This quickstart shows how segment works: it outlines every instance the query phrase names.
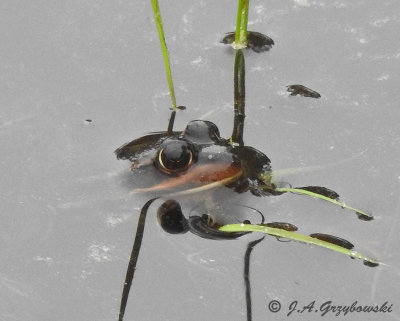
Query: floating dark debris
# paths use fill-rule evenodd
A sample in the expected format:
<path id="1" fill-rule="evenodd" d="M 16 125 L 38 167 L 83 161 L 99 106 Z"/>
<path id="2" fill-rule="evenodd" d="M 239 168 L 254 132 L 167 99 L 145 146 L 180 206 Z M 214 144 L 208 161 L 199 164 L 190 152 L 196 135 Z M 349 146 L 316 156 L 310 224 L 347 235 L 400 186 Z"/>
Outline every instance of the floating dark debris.
<path id="1" fill-rule="evenodd" d="M 183 106 L 179 105 L 181 106 L 176 106 L 176 109 L 181 110 L 186 110 L 186 106 Z M 170 110 L 171 110 L 175 109 L 171 107 Z"/>
<path id="2" fill-rule="evenodd" d="M 274 40 L 269 37 L 261 33 L 252 31 L 248 31 L 248 39 L 247 48 L 249 48 L 255 52 L 259 53 L 262 52 L 269 51 L 274 44 Z M 221 41 L 221 43 L 226 44 L 233 44 L 235 40 L 235 34 L 234 32 L 230 32 L 225 35 L 225 36 Z"/>
<path id="3" fill-rule="evenodd" d="M 268 223 L 260 224 L 260 225 L 268 227 L 282 229 L 288 231 L 293 232 L 298 230 L 297 226 L 293 225 L 293 224 L 285 222 L 272 222 Z"/>
<path id="4" fill-rule="evenodd" d="M 210 220 L 208 214 L 204 214 L 200 216 L 193 216 L 189 217 L 189 223 L 190 231 L 194 234 L 203 238 L 207 239 L 218 240 L 222 240 L 235 239 L 239 237 L 249 233 L 250 232 L 224 232 L 217 229 L 221 226 L 217 225 L 210 224 Z"/>
<path id="5" fill-rule="evenodd" d="M 371 216 L 367 216 L 357 212 L 356 213 L 359 219 L 365 221 L 369 221 L 373 220 L 373 217 Z"/>
<path id="6" fill-rule="evenodd" d="M 298 189 L 301 189 L 321 195 L 325 196 L 331 199 L 338 200 L 339 198 L 339 194 L 332 190 L 325 187 L 317 186 L 306 186 L 304 187 L 298 187 Z"/>
<path id="7" fill-rule="evenodd" d="M 364 259 L 363 264 L 369 267 L 374 267 L 379 266 L 379 263 L 377 262 L 373 262 L 366 260 L 365 261 Z"/>
<path id="8" fill-rule="evenodd" d="M 346 240 L 338 237 L 327 234 L 317 233 L 312 233 L 314 234 L 310 234 L 310 237 L 316 238 L 320 240 L 334 244 L 340 246 L 349 250 L 350 250 L 355 247 L 354 246 L 353 244 Z"/>
<path id="9" fill-rule="evenodd" d="M 291 97 L 292 96 L 300 95 L 304 97 L 319 98 L 322 96 L 317 92 L 305 86 L 297 84 L 294 85 L 291 85 L 287 86 L 287 91 L 291 93 Z"/>

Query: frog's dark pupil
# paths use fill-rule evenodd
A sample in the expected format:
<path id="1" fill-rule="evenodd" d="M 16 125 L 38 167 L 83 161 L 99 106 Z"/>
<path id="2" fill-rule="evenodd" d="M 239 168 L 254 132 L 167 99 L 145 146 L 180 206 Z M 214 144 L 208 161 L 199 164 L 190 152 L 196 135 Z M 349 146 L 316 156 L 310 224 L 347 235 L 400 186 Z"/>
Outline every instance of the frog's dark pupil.
<path id="1" fill-rule="evenodd" d="M 170 170 L 174 170 L 185 169 L 192 161 L 192 151 L 190 150 L 185 142 L 174 142 L 164 147 L 160 152 L 159 159 L 160 165 L 166 169 Z"/>

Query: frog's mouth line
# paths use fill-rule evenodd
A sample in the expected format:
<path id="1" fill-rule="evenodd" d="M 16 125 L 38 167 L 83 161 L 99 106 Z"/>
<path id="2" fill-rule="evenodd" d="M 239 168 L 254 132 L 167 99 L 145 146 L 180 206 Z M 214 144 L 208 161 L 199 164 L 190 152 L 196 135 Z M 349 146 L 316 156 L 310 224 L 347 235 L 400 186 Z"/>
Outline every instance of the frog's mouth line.
<path id="1" fill-rule="evenodd" d="M 186 184 L 198 184 L 199 186 L 168 194 L 168 196 L 190 195 L 218 187 L 226 185 L 233 182 L 239 178 L 243 173 L 242 169 L 238 166 L 233 164 L 214 164 L 210 165 L 200 165 L 196 166 L 185 173 L 177 177 L 166 179 L 159 183 L 151 187 L 134 189 L 131 194 L 162 191 L 180 187 Z"/>

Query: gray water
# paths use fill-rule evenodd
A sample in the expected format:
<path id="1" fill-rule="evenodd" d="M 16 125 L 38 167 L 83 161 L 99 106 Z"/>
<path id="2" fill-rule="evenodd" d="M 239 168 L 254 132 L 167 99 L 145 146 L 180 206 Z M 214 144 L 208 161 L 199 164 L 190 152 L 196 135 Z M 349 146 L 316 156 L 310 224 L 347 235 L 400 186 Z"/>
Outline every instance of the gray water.
<path id="1" fill-rule="evenodd" d="M 0 320 L 13 321 L 57 321 L 116 320 L 122 288 L 139 212 L 146 200 L 145 196 L 131 196 L 125 182 L 129 173 L 129 163 L 115 160 L 113 149 L 150 131 L 165 130 L 169 113 L 169 100 L 157 35 L 149 1 L 4 1 L 0 4 L 0 79 L 2 90 L 0 97 L 1 185 Z M 375 220 L 368 222 L 359 221 L 353 213 L 311 198 L 289 195 L 272 198 L 241 197 L 240 202 L 261 210 L 269 221 L 286 221 L 297 225 L 302 233 L 320 232 L 340 236 L 354 243 L 357 250 L 378 259 L 382 264 L 376 268 L 370 268 L 341 254 L 293 242 L 279 242 L 270 236 L 253 250 L 251 265 L 253 320 L 315 320 L 335 318 L 331 312 L 323 318 L 320 312 L 287 313 L 293 300 L 301 307 L 315 300 L 315 309 L 330 299 L 334 305 L 350 305 L 355 301 L 363 305 L 394 304 L 390 313 L 348 313 L 347 320 L 396 320 L 400 319 L 399 278 L 400 153 L 399 60 L 400 5 L 398 1 L 253 1 L 250 5 L 249 29 L 264 33 L 274 39 L 275 45 L 267 54 L 246 53 L 246 108 L 245 143 L 267 153 L 275 170 L 312 166 L 313 171 L 294 171 L 282 178 L 294 186 L 319 185 L 335 189 L 346 203 L 373 213 Z M 246 320 L 246 313 L 242 269 L 246 244 L 258 236 L 250 235 L 235 241 L 209 241 L 190 234 L 174 236 L 164 233 L 156 223 L 154 205 L 151 209 L 125 320 Z M 223 137 L 229 137 L 232 128 L 233 84 L 233 51 L 218 43 L 224 34 L 234 29 L 236 1 L 177 1 L 160 2 L 171 60 L 178 104 L 187 106 L 187 110 L 178 113 L 175 128 L 182 129 L 189 120 L 202 118 L 216 122 Z M 297 82 L 320 92 L 322 99 L 289 97 L 285 87 Z M 274 314 L 268 310 L 270 300 L 280 300 L 282 310 Z"/>

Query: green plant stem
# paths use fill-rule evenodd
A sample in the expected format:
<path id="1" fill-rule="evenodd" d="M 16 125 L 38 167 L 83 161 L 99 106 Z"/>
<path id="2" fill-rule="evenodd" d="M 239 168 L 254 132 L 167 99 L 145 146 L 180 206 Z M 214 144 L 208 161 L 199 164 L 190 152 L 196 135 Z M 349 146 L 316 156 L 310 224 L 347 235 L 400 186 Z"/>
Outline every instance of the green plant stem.
<path id="1" fill-rule="evenodd" d="M 167 81 L 169 86 L 169 91 L 171 99 L 172 105 L 172 109 L 176 109 L 177 107 L 174 89 L 172 77 L 171 73 L 169 57 L 164 34 L 162 22 L 161 14 L 158 3 L 158 0 L 151 0 L 153 12 L 160 41 L 161 48 L 164 62 L 165 69 Z"/>
<path id="2" fill-rule="evenodd" d="M 244 224 L 231 224 L 229 225 L 225 225 L 219 228 L 219 230 L 227 232 L 258 232 L 265 233 L 277 237 L 281 237 L 301 242 L 318 246 L 326 248 L 349 256 L 355 258 L 361 259 L 375 265 L 379 265 L 379 262 L 362 254 L 357 252 L 329 242 L 325 241 L 309 236 L 304 235 L 294 232 L 288 231 L 281 229 L 258 225 Z"/>
<path id="3" fill-rule="evenodd" d="M 238 0 L 237 21 L 236 19 L 236 23 L 235 38 L 235 43 L 239 43 L 240 41 L 240 30 L 241 26 L 242 14 L 243 0 Z"/>
<path id="4" fill-rule="evenodd" d="M 243 6 L 241 14 L 242 15 L 240 31 L 240 43 L 246 44 L 247 46 L 247 34 L 248 16 L 249 4 L 249 0 L 243 0 Z"/>
<path id="5" fill-rule="evenodd" d="M 237 49 L 242 49 L 246 47 L 247 45 L 247 32 L 248 16 L 249 4 L 249 0 L 239 0 L 238 4 L 237 19 L 236 24 L 235 37 L 234 48 Z"/>
<path id="6" fill-rule="evenodd" d="M 317 193 L 312 192 L 304 189 L 296 188 L 276 188 L 275 190 L 279 192 L 289 192 L 306 195 L 321 199 L 340 206 L 343 208 L 346 208 L 355 212 L 363 217 L 368 220 L 373 218 L 374 217 L 370 214 L 355 208 L 347 205 L 343 202 L 338 201 L 336 200 Z"/>

